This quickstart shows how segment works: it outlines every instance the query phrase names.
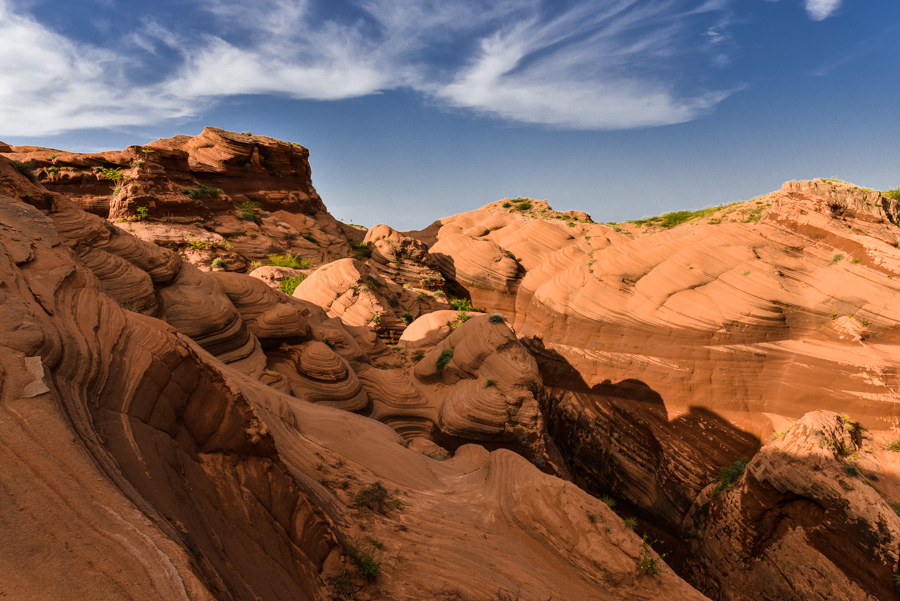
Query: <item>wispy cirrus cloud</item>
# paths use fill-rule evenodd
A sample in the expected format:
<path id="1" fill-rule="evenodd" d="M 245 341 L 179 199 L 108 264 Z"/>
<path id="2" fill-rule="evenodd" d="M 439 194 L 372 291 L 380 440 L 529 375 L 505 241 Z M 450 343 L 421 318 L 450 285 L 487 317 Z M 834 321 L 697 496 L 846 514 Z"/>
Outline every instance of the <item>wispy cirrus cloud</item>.
<path id="1" fill-rule="evenodd" d="M 446 107 L 514 121 L 582 129 L 620 129 L 686 122 L 708 111 L 729 94 L 728 90 L 703 88 L 704 72 L 726 62 L 728 0 L 709 0 L 698 7 L 690 0 L 609 0 L 605 2 L 571 2 L 563 6 L 543 0 L 354 0 L 338 10 L 324 0 L 267 0 L 251 4 L 234 0 L 204 0 L 194 6 L 205 18 L 166 21 L 148 15 L 130 30 L 118 31 L 117 43 L 91 44 L 65 37 L 23 10 L 14 10 L 14 0 L 0 0 L 0 103 L 0 135 L 38 135 L 82 128 L 140 125 L 199 114 L 218 99 L 239 94 L 272 94 L 304 99 L 329 100 L 362 96 L 399 88 L 412 89 Z M 158 74 L 152 83 L 137 84 L 130 74 L 151 64 Z"/>
<path id="2" fill-rule="evenodd" d="M 114 127 L 143 123 L 150 119 L 176 118 L 189 113 L 181 98 L 173 97 L 159 90 L 145 90 L 135 86 L 129 81 L 125 71 L 128 61 L 116 51 L 77 43 L 44 27 L 32 17 L 16 13 L 7 0 L 0 0 L 0 118 L 0 130 L 6 135 L 53 134 L 71 130 L 94 127 Z"/>

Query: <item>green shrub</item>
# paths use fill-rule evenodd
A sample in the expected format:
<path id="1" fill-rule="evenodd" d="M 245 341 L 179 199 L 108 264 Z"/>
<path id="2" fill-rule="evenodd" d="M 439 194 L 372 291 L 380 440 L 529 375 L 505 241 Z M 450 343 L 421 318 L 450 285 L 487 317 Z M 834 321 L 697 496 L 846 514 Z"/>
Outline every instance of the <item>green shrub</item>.
<path id="1" fill-rule="evenodd" d="M 411 324 L 414 319 L 414 317 L 412 313 L 407 310 L 401 314 L 400 319 L 407 325 Z"/>
<path id="2" fill-rule="evenodd" d="M 616 502 L 612 497 L 608 496 L 604 496 L 599 499 L 610 508 L 614 508 L 616 504 Z"/>
<path id="3" fill-rule="evenodd" d="M 282 279 L 279 285 L 280 290 L 288 295 L 292 295 L 298 285 L 306 279 L 306 274 L 298 274 L 297 276 Z"/>
<path id="4" fill-rule="evenodd" d="M 900 452 L 900 440 L 898 440 L 888 445 L 887 449 L 894 452 Z"/>
<path id="5" fill-rule="evenodd" d="M 223 194 L 223 189 L 208 187 L 203 185 L 199 185 L 195 188 L 184 188 L 182 192 L 189 196 L 192 200 L 197 200 L 204 197 L 209 197 L 213 198 Z"/>
<path id="6" fill-rule="evenodd" d="M 202 250 L 206 249 L 209 245 L 206 241 L 200 240 L 192 240 L 188 242 L 188 246 L 192 249 L 197 250 Z"/>
<path id="7" fill-rule="evenodd" d="M 624 518 L 623 521 L 625 527 L 633 530 L 637 525 L 637 521 L 636 518 L 630 516 Z"/>
<path id="8" fill-rule="evenodd" d="M 268 265 L 282 267 L 298 269 L 305 269 L 310 267 L 309 261 L 289 254 L 282 255 L 268 255 Z"/>
<path id="9" fill-rule="evenodd" d="M 457 312 L 457 317 L 456 321 L 452 324 L 452 328 L 455 329 L 462 325 L 462 324 L 470 319 L 470 315 L 466 312 L 461 310 Z"/>
<path id="10" fill-rule="evenodd" d="M 502 205 L 503 208 L 509 208 L 513 205 L 508 201 L 505 201 Z"/>
<path id="11" fill-rule="evenodd" d="M 664 568 L 664 563 L 661 559 L 666 556 L 663 554 L 658 558 L 654 557 L 652 553 L 651 544 L 647 539 L 646 534 L 642 538 L 641 549 L 642 547 L 641 556 L 638 565 L 638 569 L 643 575 L 654 576 L 661 574 Z"/>
<path id="12" fill-rule="evenodd" d="M 421 351 L 417 351 L 410 357 L 412 361 L 417 363 L 418 362 L 422 359 L 423 359 L 425 354 L 424 351 L 419 350 Z"/>
<path id="13" fill-rule="evenodd" d="M 120 168 L 106 168 L 100 167 L 99 170 L 104 179 L 112 181 L 119 181 L 124 179 L 124 175 Z"/>
<path id="14" fill-rule="evenodd" d="M 896 188 L 891 189 L 882 192 L 882 196 L 888 197 L 900 201 L 900 185 Z"/>
<path id="15" fill-rule="evenodd" d="M 449 300 L 451 304 L 457 311 L 478 312 L 476 311 L 480 311 L 472 305 L 471 300 L 467 299 L 459 298 L 453 298 Z"/>
<path id="16" fill-rule="evenodd" d="M 242 211 L 239 216 L 240 219 L 247 221 L 252 222 L 258 225 L 261 225 L 262 221 L 259 215 L 253 212 Z"/>
<path id="17" fill-rule="evenodd" d="M 498 313 L 494 313 L 489 316 L 489 322 L 492 323 L 503 323 L 507 320 L 500 314 Z"/>
<path id="18" fill-rule="evenodd" d="M 388 499 L 389 495 L 388 491 L 383 486 L 379 480 L 371 485 L 362 489 L 355 495 L 353 503 L 354 507 L 361 509 L 367 509 L 375 513 L 386 514 L 390 506 Z"/>
<path id="19" fill-rule="evenodd" d="M 532 203 L 528 201 L 523 201 L 525 202 L 520 202 L 515 208 L 515 210 L 522 211 L 526 211 L 532 208 Z"/>
<path id="20" fill-rule="evenodd" d="M 741 458 L 729 466 L 720 467 L 720 477 L 718 481 L 718 485 L 714 492 L 717 495 L 731 487 L 742 475 L 746 466 L 749 462 L 749 458 Z"/>
<path id="21" fill-rule="evenodd" d="M 350 244 L 353 251 L 353 257 L 358 260 L 371 257 L 373 251 L 366 244 L 360 243 L 362 244 Z"/>
<path id="22" fill-rule="evenodd" d="M 246 212 L 252 212 L 256 210 L 261 208 L 261 204 L 256 201 L 244 201 L 239 207 L 241 211 Z"/>
<path id="23" fill-rule="evenodd" d="M 449 363 L 454 353 L 454 349 L 455 348 L 452 347 L 442 350 L 436 361 L 436 366 L 438 370 L 443 370 Z"/>
<path id="24" fill-rule="evenodd" d="M 357 587 L 355 583 L 355 573 L 347 568 L 342 569 L 326 578 L 326 580 L 332 587 L 335 593 L 345 596 L 356 591 Z"/>
<path id="25" fill-rule="evenodd" d="M 33 163 L 29 161 L 24 162 L 13 160 L 11 162 L 14 168 L 31 181 L 36 182 L 37 178 L 35 171 L 34 172 L 35 167 Z"/>
<path id="26" fill-rule="evenodd" d="M 149 208 L 142 206 L 135 209 L 136 216 L 136 220 L 140 221 L 148 219 L 149 213 Z"/>
<path id="27" fill-rule="evenodd" d="M 840 253 L 834 255 L 829 265 L 833 265 L 837 263 L 843 259 L 844 255 Z"/>
<path id="28" fill-rule="evenodd" d="M 484 384 L 484 388 L 487 388 L 492 387 L 496 385 L 496 380 L 494 379 L 487 379 Z"/>
<path id="29" fill-rule="evenodd" d="M 224 260 L 220 257 L 217 257 L 212 261 L 211 266 L 214 269 L 223 269 L 225 268 L 225 264 Z"/>
<path id="30" fill-rule="evenodd" d="M 380 574 L 381 562 L 378 557 L 379 553 L 377 548 L 373 543 L 368 540 L 355 537 L 343 541 L 343 547 L 348 556 L 356 565 L 361 573 L 367 581 L 372 582 L 376 580 Z"/>

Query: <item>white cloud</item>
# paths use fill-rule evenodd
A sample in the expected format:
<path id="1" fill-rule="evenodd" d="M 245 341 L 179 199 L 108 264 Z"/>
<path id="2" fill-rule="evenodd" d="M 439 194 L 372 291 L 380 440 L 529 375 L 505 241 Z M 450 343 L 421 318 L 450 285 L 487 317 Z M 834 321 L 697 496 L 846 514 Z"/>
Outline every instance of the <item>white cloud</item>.
<path id="1" fill-rule="evenodd" d="M 805 8 L 811 19 L 816 21 L 820 21 L 830 16 L 840 7 L 842 0 L 805 0 Z"/>
<path id="2" fill-rule="evenodd" d="M 0 127 L 1 135 L 43 135 L 81 128 L 144 125 L 198 114 L 218 98 L 239 94 L 277 94 L 296 98 L 327 100 L 362 96 L 402 87 L 414 89 L 448 106 L 510 120 L 573 128 L 614 129 L 670 124 L 690 120 L 715 106 L 728 92 L 680 89 L 672 67 L 687 58 L 696 70 L 724 62 L 721 46 L 729 39 L 722 23 L 705 15 L 724 11 L 728 0 L 710 0 L 692 9 L 692 0 L 614 0 L 576 3 L 564 10 L 544 0 L 355 0 L 353 15 L 322 16 L 328 5 L 320 0 L 262 0 L 251 5 L 240 0 L 204 0 L 199 4 L 211 17 L 195 24 L 146 21 L 133 31 L 119 31 L 121 47 L 115 50 L 74 41 L 50 30 L 32 17 L 13 12 L 11 0 L 0 0 Z M 125 67 L 164 64 L 156 84 L 133 85 Z M 174 55 L 179 59 L 165 66 L 161 57 Z"/>
<path id="3" fill-rule="evenodd" d="M 535 17 L 483 39 L 478 56 L 446 86 L 433 88 L 433 93 L 453 105 L 518 121 L 588 129 L 618 129 L 679 123 L 693 119 L 725 98 L 727 92 L 711 92 L 684 96 L 675 93 L 673 83 L 662 73 L 647 72 L 647 64 L 662 64 L 678 53 L 679 38 L 685 34 L 683 14 L 673 13 L 674 2 L 643 4 L 627 0 L 607 5 L 607 10 L 599 11 L 586 5 L 549 21 Z"/>
<path id="4" fill-rule="evenodd" d="M 126 61 L 113 51 L 77 44 L 45 28 L 33 19 L 14 14 L 8 2 L 0 0 L 0 125 L 0 133 L 7 135 L 44 135 L 85 128 L 106 127 L 153 123 L 161 119 L 182 116 L 190 112 L 182 101 L 157 90 L 137 88 L 128 82 L 121 68 Z"/>

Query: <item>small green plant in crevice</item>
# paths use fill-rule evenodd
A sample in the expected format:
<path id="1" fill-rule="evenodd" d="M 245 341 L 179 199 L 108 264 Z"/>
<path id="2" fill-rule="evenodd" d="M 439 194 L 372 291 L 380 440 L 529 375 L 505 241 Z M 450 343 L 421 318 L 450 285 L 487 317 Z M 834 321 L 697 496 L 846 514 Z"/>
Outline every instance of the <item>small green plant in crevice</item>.
<path id="1" fill-rule="evenodd" d="M 351 248 L 353 252 L 353 258 L 360 260 L 366 258 L 372 257 L 372 250 L 369 246 L 364 243 L 359 244 L 351 244 Z"/>
<path id="2" fill-rule="evenodd" d="M 633 530 L 637 525 L 637 519 L 631 516 L 623 518 L 623 523 L 626 528 Z"/>
<path id="3" fill-rule="evenodd" d="M 382 485 L 380 481 L 377 481 L 371 485 L 360 490 L 354 497 L 353 505 L 358 509 L 367 509 L 370 511 L 381 514 L 386 514 L 391 507 L 398 507 L 389 499 L 390 495 L 387 489 Z"/>
<path id="4" fill-rule="evenodd" d="M 224 193 L 222 189 L 210 187 L 201 184 L 194 188 L 184 188 L 183 193 L 189 196 L 191 199 L 196 200 L 206 197 L 214 198 Z"/>
<path id="5" fill-rule="evenodd" d="M 35 172 L 35 164 L 29 161 L 24 162 L 15 160 L 11 161 L 11 163 L 16 170 L 33 182 L 37 182 L 37 176 Z"/>
<path id="6" fill-rule="evenodd" d="M 478 312 L 481 310 L 473 306 L 471 300 L 462 298 L 451 298 L 450 301 L 451 305 L 458 311 L 473 312 Z"/>
<path id="7" fill-rule="evenodd" d="M 306 269 L 310 267 L 309 261 L 293 255 L 288 254 L 278 255 L 268 255 L 268 261 L 267 265 L 281 267 L 297 269 Z"/>
<path id="8" fill-rule="evenodd" d="M 900 516 L 900 503 L 896 502 L 891 502 L 890 505 L 897 515 Z"/>
<path id="9" fill-rule="evenodd" d="M 590 512 L 586 512 L 587 518 L 590 523 L 593 524 L 597 522 L 598 518 L 597 514 Z"/>
<path id="10" fill-rule="evenodd" d="M 900 594 L 900 573 L 894 573 L 893 576 L 893 581 L 895 589 L 895 591 L 899 596 Z"/>
<path id="11" fill-rule="evenodd" d="M 509 208 L 513 205 L 508 201 L 505 201 L 502 205 L 503 208 Z"/>
<path id="12" fill-rule="evenodd" d="M 846 465 L 843 469 L 845 473 L 849 476 L 854 477 L 859 477 L 860 473 L 859 469 L 853 465 Z"/>
<path id="13" fill-rule="evenodd" d="M 400 315 L 400 319 L 407 325 L 411 324 L 414 320 L 414 316 L 409 310 L 405 311 Z"/>
<path id="14" fill-rule="evenodd" d="M 203 250 L 207 249 L 209 245 L 206 241 L 197 239 L 199 240 L 192 240 L 187 243 L 189 247 L 194 250 Z"/>
<path id="15" fill-rule="evenodd" d="M 135 219 L 137 221 L 141 221 L 146 220 L 149 216 L 149 211 L 148 207 L 140 206 L 135 209 L 136 214 Z"/>
<path id="16" fill-rule="evenodd" d="M 659 557 L 654 557 L 651 546 L 654 541 L 648 541 L 647 535 L 642 536 L 641 551 L 641 556 L 638 563 L 638 569 L 643 575 L 652 576 L 660 575 L 664 571 L 665 567 L 663 560 L 666 554 L 660 554 Z"/>
<path id="17" fill-rule="evenodd" d="M 356 592 L 359 588 L 356 584 L 356 572 L 347 568 L 343 568 L 326 578 L 327 583 L 331 586 L 334 592 L 340 595 L 347 595 Z"/>
<path id="18" fill-rule="evenodd" d="M 410 358 L 412 361 L 416 363 L 420 361 L 424 358 L 425 354 L 425 352 L 420 350 L 421 351 L 416 351 Z"/>
<path id="19" fill-rule="evenodd" d="M 45 172 L 49 175 L 51 179 L 55 178 L 58 175 L 59 171 L 59 167 L 54 165 L 53 166 L 49 166 L 45 168 Z"/>
<path id="20" fill-rule="evenodd" d="M 382 323 L 382 316 L 379 314 L 374 314 L 369 318 L 369 323 L 373 324 L 378 325 Z"/>
<path id="21" fill-rule="evenodd" d="M 120 181 L 124 179 L 124 173 L 122 173 L 121 168 L 107 168 L 101 167 L 97 169 L 101 175 L 102 175 L 103 179 L 111 181 Z"/>
<path id="22" fill-rule="evenodd" d="M 736 481 L 740 478 L 749 462 L 749 458 L 742 458 L 737 460 L 732 465 L 720 467 L 720 476 L 718 480 L 718 484 L 713 494 L 718 495 L 732 487 Z"/>
<path id="23" fill-rule="evenodd" d="M 216 257 L 211 263 L 211 267 L 214 269 L 223 269 L 225 268 L 225 264 L 224 260 L 220 257 Z"/>
<path id="24" fill-rule="evenodd" d="M 240 210 L 244 212 L 252 212 L 256 210 L 261 209 L 262 205 L 257 201 L 244 201 L 239 206 Z"/>
<path id="25" fill-rule="evenodd" d="M 829 264 L 829 265 L 833 265 L 837 263 L 843 259 L 844 255 L 840 253 L 836 254 L 835 254 Z"/>
<path id="26" fill-rule="evenodd" d="M 488 388 L 493 387 L 497 384 L 495 379 L 487 379 L 484 384 L 484 388 Z"/>
<path id="27" fill-rule="evenodd" d="M 454 347 L 443 349 L 436 360 L 436 366 L 438 370 L 443 370 L 449 363 L 454 353 Z"/>
<path id="28" fill-rule="evenodd" d="M 502 314 L 496 313 L 494 313 L 489 316 L 489 322 L 492 323 L 505 323 L 505 319 Z"/>
<path id="29" fill-rule="evenodd" d="M 361 575 L 369 582 L 374 582 L 379 577 L 381 569 L 381 565 L 379 549 L 368 539 L 363 539 L 359 537 L 353 537 L 355 538 L 345 539 L 342 543 L 346 554 L 357 567 Z"/>
<path id="30" fill-rule="evenodd" d="M 457 312 L 456 318 L 457 317 L 456 321 L 451 324 L 452 329 L 456 329 L 457 328 L 470 319 L 470 315 L 466 312 L 461 310 Z"/>
<path id="31" fill-rule="evenodd" d="M 609 507 L 614 508 L 616 504 L 616 500 L 609 496 L 604 496 L 599 499 L 604 503 Z"/>
<path id="32" fill-rule="evenodd" d="M 897 440 L 887 445 L 887 450 L 895 452 L 900 452 L 900 440 Z"/>
<path id="33" fill-rule="evenodd" d="M 306 274 L 299 274 L 296 276 L 282 279 L 279 284 L 279 289 L 283 292 L 289 295 L 293 295 L 293 293 L 299 285 L 301 283 L 307 278 Z"/>

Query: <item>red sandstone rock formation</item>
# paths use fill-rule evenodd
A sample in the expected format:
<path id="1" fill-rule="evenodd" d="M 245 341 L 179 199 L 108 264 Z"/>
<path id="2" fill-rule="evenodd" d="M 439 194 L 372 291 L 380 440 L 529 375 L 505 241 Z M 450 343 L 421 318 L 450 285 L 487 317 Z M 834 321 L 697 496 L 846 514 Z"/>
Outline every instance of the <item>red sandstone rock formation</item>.
<path id="1" fill-rule="evenodd" d="M 507 200 L 443 220 L 421 232 L 400 233 L 382 225 L 365 232 L 333 220 L 312 187 L 306 149 L 276 140 L 209 129 L 116 152 L 80 155 L 33 147 L 0 147 L 0 439 L 4 440 L 0 482 L 12 511 L 2 523 L 1 590 L 13 598 L 266 599 L 702 599 L 672 568 L 714 599 L 890 598 L 898 562 L 900 462 L 890 450 L 897 418 L 894 277 L 900 266 L 897 202 L 836 181 L 790 182 L 780 192 L 719 210 L 668 230 L 665 220 L 606 226 L 580 212 L 556 213 L 544 201 Z M 670 553 L 671 569 L 621 520 L 629 514 Z M 753 458 L 730 488 L 715 483 L 720 469 L 743 457 Z M 497 315 L 450 309 L 443 293 L 452 291 Z M 310 267 L 259 267 L 271 255 L 304 257 Z M 278 290 L 286 276 L 307 276 L 290 296 Z M 802 416 L 789 432 L 756 451 L 771 435 Z"/>

